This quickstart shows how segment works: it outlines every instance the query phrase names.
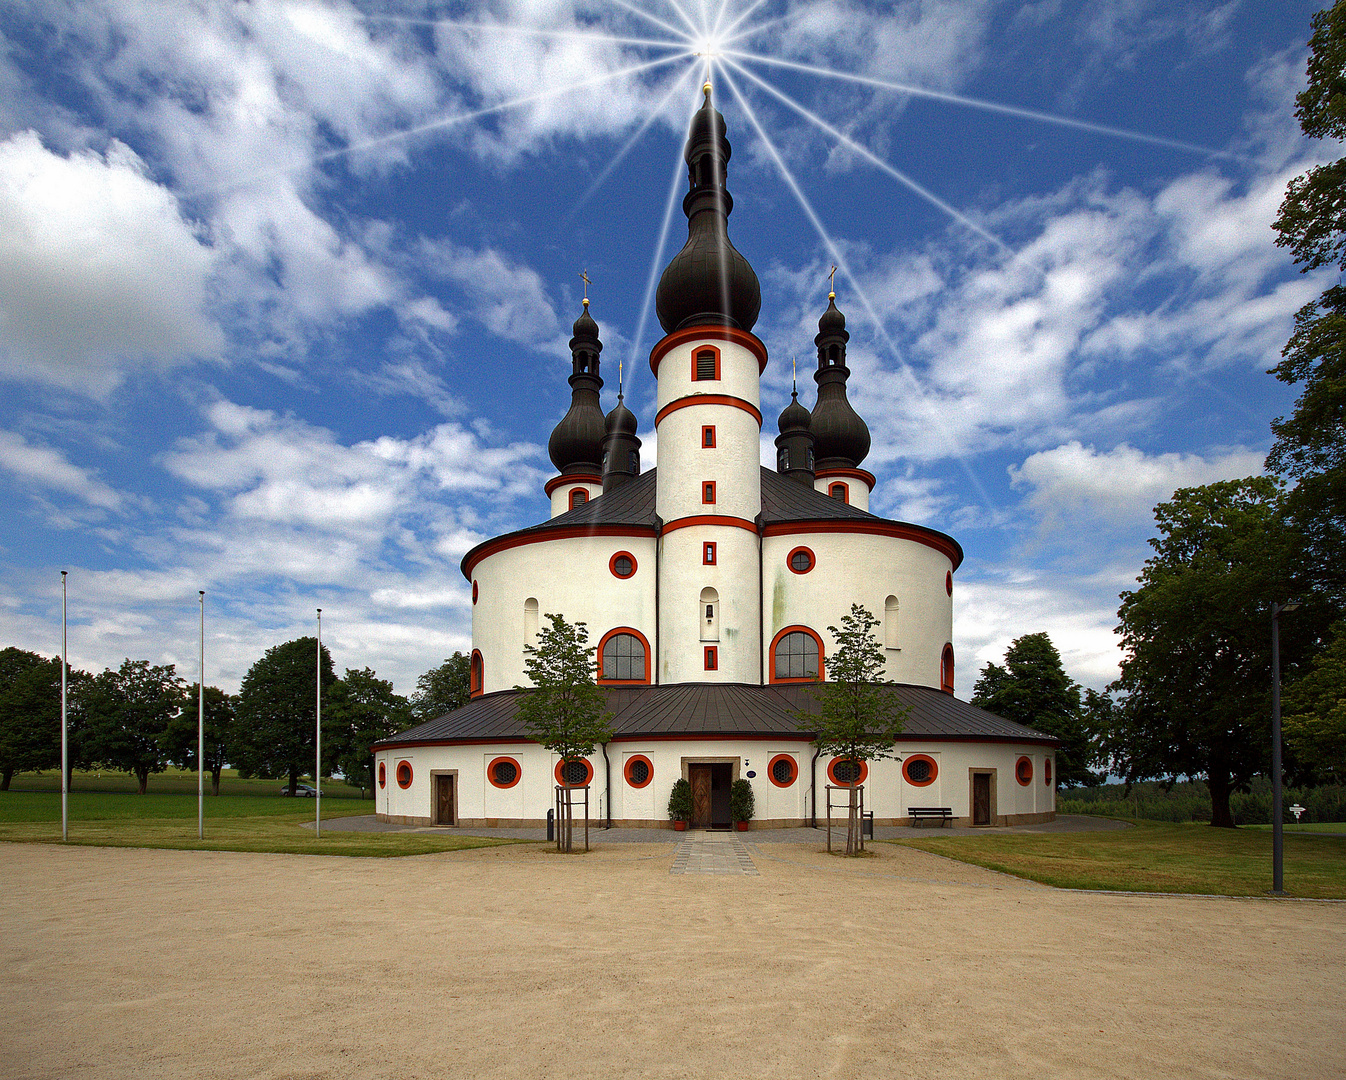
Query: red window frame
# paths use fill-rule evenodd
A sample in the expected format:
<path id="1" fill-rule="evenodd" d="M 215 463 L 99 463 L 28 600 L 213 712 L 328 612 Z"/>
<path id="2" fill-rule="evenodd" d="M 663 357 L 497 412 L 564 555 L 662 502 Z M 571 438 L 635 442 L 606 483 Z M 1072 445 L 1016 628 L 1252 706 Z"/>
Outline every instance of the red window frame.
<path id="1" fill-rule="evenodd" d="M 779 788 L 787 788 L 793 786 L 799 775 L 799 768 L 798 763 L 794 756 L 789 754 L 778 754 L 771 758 L 767 766 L 767 775 L 772 784 Z M 791 766 L 792 771 L 790 780 L 784 784 L 775 778 L 775 767 L 777 763 L 786 760 Z"/>
<path id="2" fill-rule="evenodd" d="M 471 594 L 471 600 L 473 605 L 477 604 L 479 591 L 478 583 L 475 579 L 472 581 Z"/>
<path id="3" fill-rule="evenodd" d="M 903 761 L 902 768 L 903 779 L 910 785 L 916 787 L 927 787 L 934 783 L 938 776 L 938 764 L 930 755 L 920 754 L 911 754 Z M 931 771 L 927 780 L 919 781 L 912 779 L 908 770 L 909 763 L 918 761 L 929 764 Z"/>
<path id="4" fill-rule="evenodd" d="M 486 773 L 488 782 L 497 789 L 508 789 L 517 785 L 521 779 L 522 771 L 518 760 L 510 756 L 501 756 L 493 759 L 488 763 Z M 505 784 L 500 783 L 496 780 L 494 770 L 499 763 L 508 763 L 513 765 L 515 769 L 515 777 L 512 782 Z"/>
<path id="5" fill-rule="evenodd" d="M 704 647 L 703 658 L 704 670 L 709 671 L 718 671 L 718 646 L 709 645 Z"/>
<path id="6" fill-rule="evenodd" d="M 717 565 L 717 543 L 708 541 L 703 543 L 703 565 Z"/>
<path id="7" fill-rule="evenodd" d="M 567 764 L 567 759 L 559 760 L 554 770 L 554 774 L 557 784 L 563 787 L 572 787 L 576 788 L 587 786 L 592 780 L 595 774 L 593 764 L 586 758 L 576 758 L 568 760 L 584 763 L 587 771 L 587 775 L 584 781 L 578 784 L 570 784 L 566 782 L 563 773 L 563 766 Z"/>
<path id="8" fill-rule="evenodd" d="M 702 504 L 716 504 L 716 481 L 702 481 Z"/>
<path id="9" fill-rule="evenodd" d="M 786 558 L 786 564 L 792 573 L 800 575 L 810 573 L 816 566 L 816 555 L 809 547 L 803 546 L 797 546 L 790 551 Z M 797 553 L 805 553 L 809 558 L 809 566 L 802 570 L 796 569 L 793 564 L 794 558 Z"/>
<path id="10" fill-rule="evenodd" d="M 778 632 L 770 643 L 768 661 L 769 684 L 808 683 L 825 680 L 825 649 L 820 635 L 811 628 L 803 625 L 790 625 Z M 814 639 L 818 647 L 819 670 L 816 678 L 808 676 L 800 677 L 777 677 L 775 673 L 776 669 L 775 658 L 777 646 L 789 633 L 804 632 Z"/>
<path id="11" fill-rule="evenodd" d="M 850 504 L 849 491 L 849 485 L 841 481 L 834 481 L 829 483 L 828 488 L 828 497 L 837 499 L 836 491 L 840 490 L 841 494 L 841 501 L 846 504 Z"/>
<path id="12" fill-rule="evenodd" d="M 386 763 L 380 760 L 378 767 L 378 786 L 382 789 L 386 787 L 387 778 L 386 769 Z"/>
<path id="13" fill-rule="evenodd" d="M 623 777 L 629 786 L 636 789 L 643 789 L 653 782 L 654 774 L 654 767 L 652 761 L 646 756 L 642 754 L 634 754 L 627 759 L 623 766 Z M 648 768 L 647 779 L 642 783 L 636 783 L 631 776 L 631 768 L 635 762 L 643 762 Z"/>
<path id="14" fill-rule="evenodd" d="M 612 574 L 620 580 L 627 580 L 634 576 L 638 568 L 638 563 L 634 555 L 628 551 L 623 550 L 614 553 L 609 562 L 609 569 Z M 617 559 L 624 557 L 630 560 L 632 569 L 629 574 L 623 575 L 618 572 L 616 565 Z"/>
<path id="15" fill-rule="evenodd" d="M 691 365 L 690 376 L 692 382 L 705 381 L 721 381 L 721 353 L 718 347 L 711 345 L 700 345 L 691 353 Z M 714 353 L 714 376 L 712 380 L 698 378 L 698 357 L 707 352 Z"/>
<path id="16" fill-rule="evenodd" d="M 946 644 L 942 652 L 940 673 L 941 689 L 945 692 L 950 694 L 954 693 L 955 671 L 955 664 L 954 651 L 950 642 Z"/>
<path id="17" fill-rule="evenodd" d="M 1052 782 L 1052 759 L 1049 757 L 1044 760 L 1044 786 L 1051 786 Z"/>
<path id="18" fill-rule="evenodd" d="M 1027 756 L 1021 756 L 1016 760 L 1015 767 L 1015 777 L 1020 786 L 1026 787 L 1032 784 L 1033 776 L 1033 763 L 1031 758 Z"/>
<path id="19" fill-rule="evenodd" d="M 651 681 L 651 652 L 649 643 L 645 636 L 633 627 L 621 626 L 612 629 L 603 635 L 598 644 L 596 655 L 596 681 L 601 685 L 648 685 Z M 644 674 L 642 679 L 628 680 L 619 680 L 605 677 L 602 667 L 604 648 L 609 639 L 619 634 L 628 634 L 636 638 L 643 646 L 645 655 Z"/>
<path id="20" fill-rule="evenodd" d="M 713 425 L 702 425 L 702 448 L 716 448 L 716 427 Z"/>
<path id="21" fill-rule="evenodd" d="M 586 488 L 572 488 L 569 493 L 569 508 L 573 510 L 579 506 L 583 505 L 588 502 L 589 496 Z"/>
<path id="22" fill-rule="evenodd" d="M 395 772 L 396 780 L 399 787 L 405 790 L 410 788 L 412 784 L 414 776 L 413 770 L 409 761 L 403 760 L 398 762 Z"/>
<path id="23" fill-rule="evenodd" d="M 951 598 L 953 590 L 953 584 L 952 571 L 948 571 L 946 574 L 946 592 Z"/>
<path id="24" fill-rule="evenodd" d="M 836 776 L 834 770 L 837 765 L 849 762 L 851 759 L 837 757 L 832 759 L 827 766 L 826 775 L 832 784 L 843 787 L 858 786 L 864 784 L 868 777 L 868 763 L 862 759 L 855 762 L 859 767 L 859 775 L 852 785 L 842 783 Z"/>
<path id="25" fill-rule="evenodd" d="M 474 649 L 471 655 L 470 664 L 469 691 L 471 697 L 478 697 L 483 693 L 484 677 L 484 661 L 480 651 Z"/>

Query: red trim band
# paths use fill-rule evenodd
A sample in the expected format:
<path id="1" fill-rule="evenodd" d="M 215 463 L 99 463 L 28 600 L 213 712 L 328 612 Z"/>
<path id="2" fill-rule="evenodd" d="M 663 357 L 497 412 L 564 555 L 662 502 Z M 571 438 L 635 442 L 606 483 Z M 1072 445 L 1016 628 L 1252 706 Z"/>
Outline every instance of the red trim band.
<path id="1" fill-rule="evenodd" d="M 816 471 L 814 476 L 818 479 L 825 479 L 837 476 L 858 479 L 866 483 L 871 492 L 876 484 L 876 477 L 867 471 L 857 468 L 835 467 Z"/>
<path id="2" fill-rule="evenodd" d="M 668 414 L 695 405 L 715 405 L 737 408 L 752 415 L 760 428 L 764 420 L 759 409 L 744 399 L 728 395 L 718 394 L 692 394 L 672 401 L 659 410 L 655 419 L 656 428 Z"/>
<path id="3" fill-rule="evenodd" d="M 585 526 L 562 526 L 500 537 L 486 542 L 471 550 L 464 556 L 461 567 L 465 577 L 470 577 L 474 569 L 484 559 L 501 551 L 531 544 L 569 538 L 586 537 L 653 537 L 657 534 L 652 526 L 623 525 L 619 526 L 589 525 Z"/>
<path id="4" fill-rule="evenodd" d="M 655 345 L 650 355 L 650 366 L 653 374 L 658 378 L 658 364 L 673 349 L 688 342 L 720 340 L 733 342 L 747 349 L 757 357 L 759 364 L 759 374 L 764 371 L 767 363 L 767 348 L 755 335 L 737 328 L 726 326 L 694 326 L 669 334 Z"/>
<path id="5" fill-rule="evenodd" d="M 549 498 L 557 486 L 567 483 L 588 484 L 601 486 L 602 482 L 601 477 L 587 474 L 563 474 L 550 479 L 544 486 L 545 493 Z"/>
<path id="6" fill-rule="evenodd" d="M 880 520 L 871 521 L 862 520 L 850 521 L 781 522 L 765 525 L 763 536 L 802 535 L 813 533 L 852 533 L 882 535 L 913 541 L 932 548 L 950 559 L 955 569 L 959 566 L 963 558 L 963 551 L 952 538 L 910 524 Z"/>
<path id="7" fill-rule="evenodd" d="M 673 520 L 662 527 L 662 535 L 684 528 L 703 525 L 710 526 L 735 527 L 756 533 L 757 529 L 754 523 L 746 519 L 731 516 L 713 515 L 695 515 Z"/>

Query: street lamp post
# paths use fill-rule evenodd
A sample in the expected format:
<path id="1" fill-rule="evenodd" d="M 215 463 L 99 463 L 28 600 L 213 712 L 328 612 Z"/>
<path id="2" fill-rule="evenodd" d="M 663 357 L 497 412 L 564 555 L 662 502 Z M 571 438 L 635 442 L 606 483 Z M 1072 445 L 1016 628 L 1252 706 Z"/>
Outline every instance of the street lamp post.
<path id="1" fill-rule="evenodd" d="M 204 591 L 199 589 L 200 619 L 198 698 L 198 838 L 204 840 L 204 623 Z"/>
<path id="2" fill-rule="evenodd" d="M 321 668 L 321 608 L 317 608 L 316 702 L 315 743 L 315 836 L 321 837 Z"/>
<path id="3" fill-rule="evenodd" d="M 1271 607 L 1272 677 L 1272 773 L 1273 795 L 1273 895 L 1283 895 L 1283 809 L 1279 642 L 1279 617 L 1284 612 L 1295 610 L 1300 605 L 1292 600 L 1282 604 L 1273 602 Z"/>
<path id="4" fill-rule="evenodd" d="M 67 702 L 68 643 L 67 628 L 67 571 L 62 570 L 61 574 L 62 590 L 62 651 L 61 674 L 61 796 L 62 840 L 68 842 L 68 790 L 69 778 Z"/>

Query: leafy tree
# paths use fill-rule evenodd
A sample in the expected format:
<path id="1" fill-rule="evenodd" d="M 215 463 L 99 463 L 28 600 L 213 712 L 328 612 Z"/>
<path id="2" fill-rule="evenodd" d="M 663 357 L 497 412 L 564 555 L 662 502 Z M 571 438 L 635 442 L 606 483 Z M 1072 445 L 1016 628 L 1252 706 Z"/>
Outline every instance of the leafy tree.
<path id="1" fill-rule="evenodd" d="M 38 654 L 9 646 L 0 652 L 0 791 L 8 791 L 14 772 L 36 771 L 60 765 L 60 696 L 61 662 L 59 657 L 49 660 Z"/>
<path id="2" fill-rule="evenodd" d="M 443 664 L 424 673 L 417 681 L 417 689 L 409 703 L 416 723 L 421 723 L 438 718 L 466 705 L 470 700 L 470 657 L 456 651 Z"/>
<path id="3" fill-rule="evenodd" d="M 828 680 L 817 684 L 816 691 L 820 712 L 800 714 L 801 727 L 815 732 L 814 745 L 820 752 L 856 764 L 855 776 L 850 783 L 846 855 L 856 855 L 863 847 L 858 808 L 858 764 L 864 762 L 895 757 L 895 743 L 909 711 L 889 693 L 883 675 L 886 664 L 885 651 L 872 632 L 880 623 L 866 608 L 852 603 L 850 613 L 841 617 L 841 627 L 828 626 L 836 646 L 825 661 Z"/>
<path id="4" fill-rule="evenodd" d="M 1346 287 L 1338 282 L 1305 306 L 1296 315 L 1294 332 L 1272 374 L 1285 384 L 1304 384 L 1292 414 L 1271 423 L 1276 440 L 1267 459 L 1268 468 L 1297 480 L 1287 498 L 1287 510 L 1305 535 L 1315 558 L 1309 563 L 1317 589 L 1341 604 L 1346 601 Z M 1303 273 L 1333 264 L 1346 271 L 1346 159 L 1339 158 L 1292 180 L 1273 227 L 1279 233 L 1277 244 L 1290 247 Z M 1313 15 L 1307 88 L 1298 95 L 1296 114 L 1305 135 L 1313 139 L 1346 139 L 1346 0 Z"/>
<path id="5" fill-rule="evenodd" d="M 249 670 L 243 680 L 237 700 L 235 745 L 231 748 L 231 763 L 238 767 L 241 774 L 288 778 L 289 794 L 295 793 L 299 776 L 315 766 L 316 683 L 318 658 L 316 637 L 303 637 L 272 647 Z M 324 646 L 321 655 L 324 712 L 335 678 L 330 652 Z"/>
<path id="6" fill-rule="evenodd" d="M 1270 737 L 1270 603 L 1296 594 L 1292 571 L 1300 542 L 1281 514 L 1281 490 L 1271 478 L 1255 477 L 1178 490 L 1171 501 L 1155 507 L 1160 536 L 1149 541 L 1156 554 L 1147 560 L 1136 590 L 1123 593 L 1118 626 L 1125 656 L 1120 679 L 1112 687 L 1126 695 L 1112 710 L 1105 742 L 1110 752 L 1111 770 L 1130 782 L 1153 778 L 1204 775 L 1212 798 L 1212 826 L 1233 827 L 1229 796 L 1268 766 Z M 1282 621 L 1282 668 L 1291 675 L 1313 639 L 1311 615 Z"/>
<path id="7" fill-rule="evenodd" d="M 87 715 L 82 736 L 83 754 L 91 761 L 135 775 L 140 795 L 146 792 L 149 774 L 163 771 L 169 759 L 162 746 L 168 727 L 184 705 L 184 682 L 177 676 L 174 665 L 154 666 L 147 661 L 126 659 L 117 671 L 107 669 L 93 679 L 87 694 Z"/>
<path id="8" fill-rule="evenodd" d="M 1332 636 L 1326 647 L 1313 658 L 1310 670 L 1288 688 L 1283 699 L 1283 727 L 1285 740 L 1305 770 L 1320 777 L 1328 783 L 1342 783 L 1346 778 L 1346 622 L 1338 622 L 1332 629 Z"/>
<path id="9" fill-rule="evenodd" d="M 204 730 L 205 744 L 204 767 L 211 774 L 212 795 L 218 796 L 221 773 L 229 762 L 234 732 L 234 698 L 212 685 L 204 690 Z M 165 753 L 174 764 L 189 771 L 196 771 L 199 745 L 200 700 L 197 684 L 191 684 L 185 691 L 183 710 L 169 724 L 161 741 Z"/>
<path id="10" fill-rule="evenodd" d="M 1098 778 L 1089 770 L 1095 759 L 1096 751 L 1083 715 L 1080 687 L 1066 675 L 1059 652 L 1045 632 L 1023 636 L 1013 641 L 1006 653 L 1004 666 L 987 663 L 974 687 L 971 703 L 1060 740 L 1056 756 L 1056 775 L 1059 788 L 1094 784 Z"/>
<path id="11" fill-rule="evenodd" d="M 396 694 L 390 681 L 379 679 L 373 669 L 346 669 L 345 676 L 334 684 L 324 702 L 323 723 L 323 750 L 325 770 L 339 771 L 350 785 L 369 790 L 372 798 L 374 787 L 372 743 L 409 728 L 414 722 L 411 707 L 406 698 Z"/>
<path id="12" fill-rule="evenodd" d="M 530 736 L 560 757 L 562 764 L 587 757 L 599 743 L 606 743 L 612 736 L 611 713 L 606 711 L 606 698 L 596 684 L 595 647 L 588 645 L 588 632 L 585 622 L 568 623 L 562 615 L 547 613 L 549 625 L 539 630 L 536 646 L 525 646 L 525 670 L 535 689 L 522 697 L 519 713 Z M 564 851 L 573 851 L 573 813 L 566 799 L 562 822 Z"/>

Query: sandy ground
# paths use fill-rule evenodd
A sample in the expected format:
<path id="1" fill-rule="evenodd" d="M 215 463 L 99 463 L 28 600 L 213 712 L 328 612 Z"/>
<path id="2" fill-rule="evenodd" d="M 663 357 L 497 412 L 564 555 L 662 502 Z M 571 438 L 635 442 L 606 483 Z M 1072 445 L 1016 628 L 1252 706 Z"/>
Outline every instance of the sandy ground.
<path id="1" fill-rule="evenodd" d="M 877 858 L 844 861 L 800 845 L 752 845 L 758 876 L 670 875 L 676 845 L 610 844 L 576 858 L 520 847 L 387 860 L 0 845 L 5 898 L 0 903 L 0 1077 L 856 1077 L 1340 1077 L 1346 1074 L 1346 905 L 1116 896 L 1055 891 L 918 852 L 879 844 Z"/>

